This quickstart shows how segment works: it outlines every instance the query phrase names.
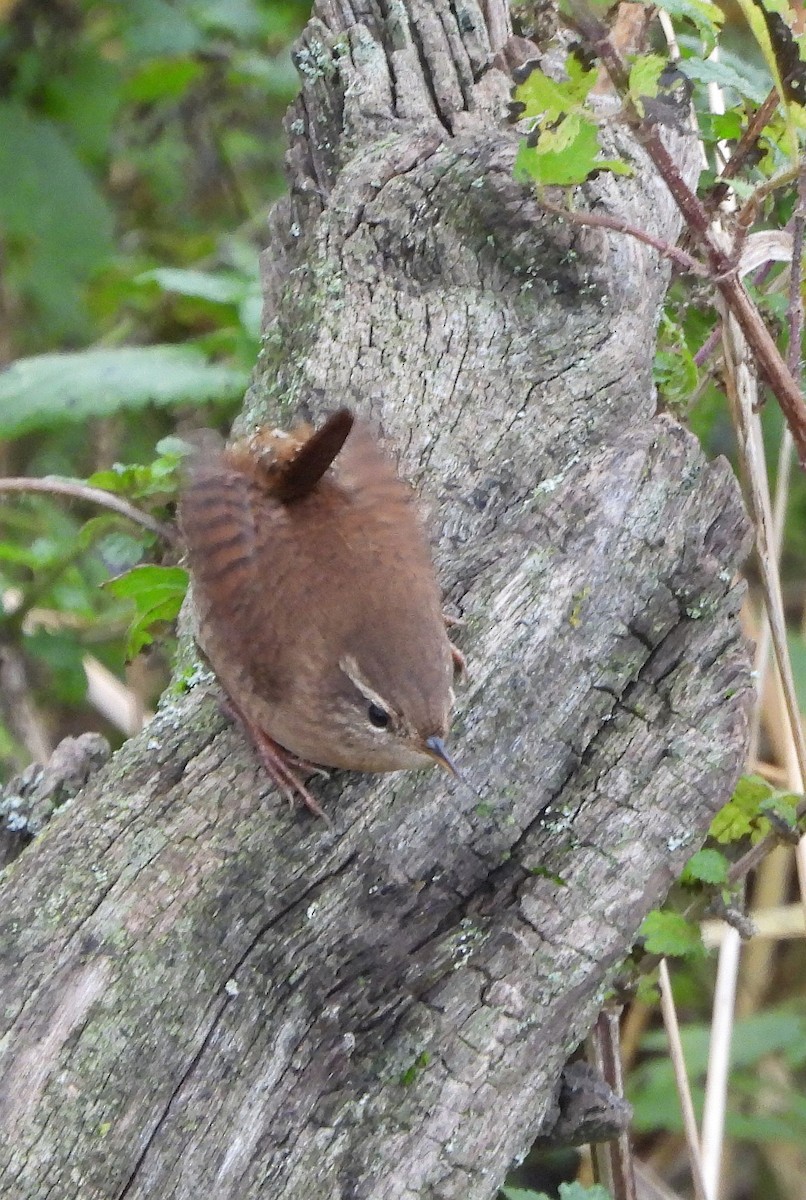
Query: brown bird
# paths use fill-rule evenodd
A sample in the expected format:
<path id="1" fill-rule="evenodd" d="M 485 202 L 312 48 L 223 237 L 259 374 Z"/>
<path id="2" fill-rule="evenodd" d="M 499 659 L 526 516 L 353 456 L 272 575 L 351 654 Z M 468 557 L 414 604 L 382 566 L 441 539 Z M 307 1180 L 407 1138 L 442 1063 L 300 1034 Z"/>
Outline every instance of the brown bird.
<path id="1" fill-rule="evenodd" d="M 199 643 L 253 741 L 268 772 L 290 800 L 298 793 L 313 812 L 323 812 L 294 772 L 314 765 L 380 773 L 437 764 L 457 773 L 444 745 L 453 699 L 452 680 L 464 661 L 447 636 L 435 573 L 411 492 L 367 427 L 342 408 L 315 431 L 305 425 L 289 433 L 266 428 L 222 451 L 199 453 L 192 462 L 180 504 L 180 518 L 192 574 Z"/>

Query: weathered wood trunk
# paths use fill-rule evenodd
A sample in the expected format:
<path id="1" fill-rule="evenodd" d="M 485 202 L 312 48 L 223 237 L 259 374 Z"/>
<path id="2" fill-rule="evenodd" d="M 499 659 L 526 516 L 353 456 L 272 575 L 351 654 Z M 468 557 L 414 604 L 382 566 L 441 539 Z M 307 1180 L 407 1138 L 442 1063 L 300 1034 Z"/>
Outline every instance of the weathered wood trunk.
<path id="1" fill-rule="evenodd" d="M 510 33 L 503 0 L 320 1 L 297 53 L 303 89 L 289 116 L 289 197 L 274 209 L 266 263 L 266 343 L 242 422 L 352 404 L 380 427 L 422 493 L 449 608 L 465 620 L 456 637 L 471 666 L 455 722 L 454 749 L 481 800 L 437 772 L 373 778 L 339 774 L 315 788 L 335 827 L 280 803 L 204 680 L 166 700 L 152 726 L 126 745 L 2 878 L 2 1055 L 0 1193 L 14 1200 L 226 1198 L 488 1198 L 544 1122 L 560 1067 L 585 1032 L 645 913 L 660 901 L 742 769 L 750 685 L 733 575 L 746 547 L 745 523 L 729 467 L 706 463 L 693 436 L 656 410 L 650 374 L 655 326 L 670 272 L 654 251 L 626 237 L 573 229 L 545 213 L 511 173 L 517 138 L 502 121 L 509 81 L 489 63 Z M 636 168 L 632 178 L 599 177 L 580 198 L 674 241 L 679 217 L 639 149 L 613 134 Z"/>

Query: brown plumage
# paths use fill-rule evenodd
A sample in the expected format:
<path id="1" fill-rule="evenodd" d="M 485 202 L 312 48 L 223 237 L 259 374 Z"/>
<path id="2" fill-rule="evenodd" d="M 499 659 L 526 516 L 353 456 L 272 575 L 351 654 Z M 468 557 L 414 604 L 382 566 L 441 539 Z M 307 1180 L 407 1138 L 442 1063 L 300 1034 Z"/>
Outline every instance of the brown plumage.
<path id="1" fill-rule="evenodd" d="M 180 522 L 186 541 L 198 616 L 198 640 L 234 707 L 249 730 L 269 772 L 287 794 L 297 791 L 314 811 L 322 811 L 288 766 L 312 764 L 366 771 L 391 771 L 437 763 L 452 768 L 443 744 L 449 725 L 454 670 L 462 660 L 447 638 L 434 569 L 411 491 L 367 428 L 342 409 L 315 432 L 305 425 L 289 434 L 267 428 L 219 453 L 200 453 L 191 466 L 180 506 Z"/>

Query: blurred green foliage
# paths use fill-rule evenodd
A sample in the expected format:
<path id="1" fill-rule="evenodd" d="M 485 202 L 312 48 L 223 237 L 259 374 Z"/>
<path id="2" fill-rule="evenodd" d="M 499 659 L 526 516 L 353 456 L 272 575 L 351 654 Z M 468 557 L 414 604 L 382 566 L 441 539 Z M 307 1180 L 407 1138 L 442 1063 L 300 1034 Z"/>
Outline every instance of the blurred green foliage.
<path id="1" fill-rule="evenodd" d="M 799 1004 L 785 1004 L 737 1021 L 732 1042 L 730 1103 L 726 1123 L 728 1135 L 754 1142 L 789 1142 L 802 1147 L 806 1142 L 806 1102 L 799 1090 L 795 1073 L 806 1067 L 806 1018 Z M 627 1095 L 635 1107 L 634 1127 L 638 1133 L 661 1129 L 682 1132 L 682 1119 L 665 1032 L 658 1030 L 646 1035 L 643 1045 L 648 1057 L 631 1073 Z M 680 1030 L 696 1110 L 701 1114 L 711 1032 L 707 1023 L 690 1023 Z M 785 1071 L 768 1073 L 761 1088 L 759 1071 L 774 1054 L 785 1064 Z M 763 1093 L 763 1113 L 757 1104 L 760 1089 Z"/>
<path id="2" fill-rule="evenodd" d="M 245 388 L 259 348 L 261 302 L 258 265 L 268 207 L 284 188 L 282 117 L 298 86 L 289 48 L 311 12 L 309 0 L 105 0 L 11 0 L 0 19 L 0 238 L 0 364 L 13 364 L 0 375 L 0 471 L 5 475 L 85 477 L 132 500 L 161 519 L 172 519 L 179 459 L 161 439 L 189 425 L 227 427 Z M 143 529 L 91 505 L 37 495 L 1 502 L 0 519 L 0 647 L 10 647 L 22 669 L 44 733 L 51 743 L 72 730 L 97 727 L 120 739 L 85 703 L 84 655 L 89 653 L 122 677 L 127 655 L 149 640 L 152 619 L 174 617 L 186 581 L 174 554 Z M 0 710 L 0 766 L 6 774 L 27 762 L 26 738 L 10 695 Z M 165 681 L 171 642 L 156 648 L 156 671 L 140 687 L 144 703 L 153 702 Z"/>

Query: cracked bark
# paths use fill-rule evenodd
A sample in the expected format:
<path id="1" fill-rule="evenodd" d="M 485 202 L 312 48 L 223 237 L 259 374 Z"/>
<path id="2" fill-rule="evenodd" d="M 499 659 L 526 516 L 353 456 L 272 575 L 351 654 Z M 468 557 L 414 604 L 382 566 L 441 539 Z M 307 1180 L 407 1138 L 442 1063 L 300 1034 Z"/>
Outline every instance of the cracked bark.
<path id="1" fill-rule="evenodd" d="M 509 81 L 490 64 L 509 32 L 502 0 L 320 0 L 297 53 L 303 88 L 288 117 L 290 195 L 274 209 L 265 261 L 266 341 L 240 424 L 353 403 L 381 428 L 421 491 L 450 608 L 465 617 L 456 637 L 471 665 L 455 722 L 454 746 L 483 803 L 436 774 L 373 778 L 339 774 L 317 788 L 335 829 L 279 802 L 205 682 L 166 700 L 151 727 L 128 743 L 6 872 L 2 881 L 2 1053 L 0 1192 L 16 1200 L 215 1197 L 490 1198 L 511 1162 L 545 1126 L 562 1063 L 587 1030 L 644 914 L 660 901 L 741 771 L 751 690 L 734 574 L 747 542 L 736 486 L 725 463 L 706 464 L 693 437 L 656 409 L 650 380 L 654 330 L 669 270 L 647 246 L 598 230 L 574 230 L 541 212 L 530 192 L 511 179 L 517 138 L 502 123 Z M 674 241 L 679 217 L 642 153 L 622 132 L 608 135 L 636 167 L 632 179 L 602 177 L 583 188 L 585 201 Z M 678 139 L 673 150 L 694 171 L 692 149 Z"/>

